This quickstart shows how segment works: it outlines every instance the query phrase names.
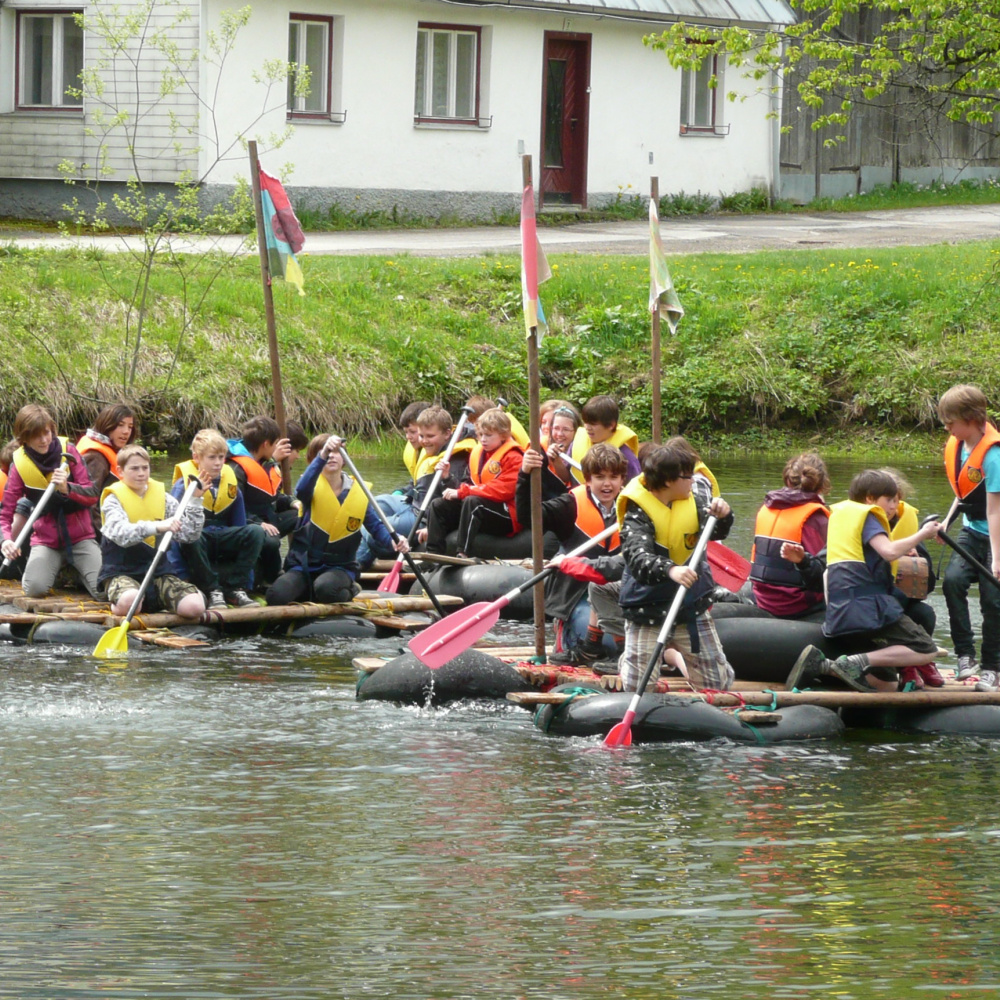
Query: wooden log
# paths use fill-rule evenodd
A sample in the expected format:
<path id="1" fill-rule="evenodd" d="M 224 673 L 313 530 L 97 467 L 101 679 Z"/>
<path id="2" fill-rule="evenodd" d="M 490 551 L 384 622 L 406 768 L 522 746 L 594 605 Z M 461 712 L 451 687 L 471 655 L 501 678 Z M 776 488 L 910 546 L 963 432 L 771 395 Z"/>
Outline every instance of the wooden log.
<path id="1" fill-rule="evenodd" d="M 427 627 L 431 622 L 421 620 L 409 619 L 394 615 L 367 615 L 365 617 L 376 625 L 387 628 L 401 630 L 411 630 L 416 631 Z"/>
<path id="2" fill-rule="evenodd" d="M 388 574 L 381 572 L 362 572 L 359 577 L 359 581 L 363 584 L 372 583 L 377 584 Z M 412 582 L 416 579 L 415 574 L 409 573 L 400 573 L 399 578 L 401 582 Z"/>
<path id="3" fill-rule="evenodd" d="M 130 630 L 130 635 L 148 643 L 174 649 L 183 649 L 196 646 L 209 646 L 208 642 L 190 637 L 181 636 L 171 632 L 158 630 Z"/>
<path id="4" fill-rule="evenodd" d="M 727 714 L 731 714 L 739 721 L 754 725 L 769 725 L 776 724 L 781 721 L 782 717 L 779 712 L 771 712 L 748 710 L 730 709 L 726 709 Z"/>

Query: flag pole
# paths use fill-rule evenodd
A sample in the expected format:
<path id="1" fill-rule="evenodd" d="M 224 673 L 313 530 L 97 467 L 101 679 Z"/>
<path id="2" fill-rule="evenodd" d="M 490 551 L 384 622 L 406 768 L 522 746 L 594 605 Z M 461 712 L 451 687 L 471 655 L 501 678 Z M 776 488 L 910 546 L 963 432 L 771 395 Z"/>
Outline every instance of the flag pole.
<path id="1" fill-rule="evenodd" d="M 661 365 L 660 310 L 657 308 L 652 311 L 651 322 L 651 350 L 652 438 L 655 445 L 662 443 Z M 658 204 L 659 200 L 659 188 L 658 177 L 651 177 L 650 181 L 651 199 Z"/>
<path id="2" fill-rule="evenodd" d="M 276 420 L 282 438 L 287 437 L 286 418 L 284 406 L 271 277 L 265 231 L 262 203 L 259 164 L 256 141 L 251 139 L 248 143 L 252 190 L 255 214 L 257 239 L 263 291 L 271 370 L 272 392 Z M 290 463 L 287 457 L 281 461 L 282 489 L 287 494 L 290 490 Z"/>
<path id="3" fill-rule="evenodd" d="M 537 452 L 542 453 L 540 438 L 540 385 L 537 326 L 533 326 L 527 339 L 528 379 L 529 385 L 529 430 L 530 446 Z M 542 520 L 542 468 L 533 468 L 530 475 L 531 525 L 533 574 L 542 572 L 544 561 L 544 544 Z M 544 596 L 544 581 L 540 581 L 533 589 L 533 605 L 535 648 L 536 657 L 545 663 L 546 657 Z M 522 192 L 532 184 L 532 157 L 525 154 L 522 158 Z"/>

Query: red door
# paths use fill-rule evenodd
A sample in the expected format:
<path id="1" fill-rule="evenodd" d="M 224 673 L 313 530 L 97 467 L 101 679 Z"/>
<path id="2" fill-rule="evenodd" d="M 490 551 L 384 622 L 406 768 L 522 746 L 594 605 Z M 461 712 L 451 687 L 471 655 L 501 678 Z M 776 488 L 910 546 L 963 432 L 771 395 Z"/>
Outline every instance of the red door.
<path id="1" fill-rule="evenodd" d="M 591 35 L 582 34 L 562 34 L 545 32 L 543 73 L 540 206 L 560 204 L 586 206 L 586 183 Z"/>

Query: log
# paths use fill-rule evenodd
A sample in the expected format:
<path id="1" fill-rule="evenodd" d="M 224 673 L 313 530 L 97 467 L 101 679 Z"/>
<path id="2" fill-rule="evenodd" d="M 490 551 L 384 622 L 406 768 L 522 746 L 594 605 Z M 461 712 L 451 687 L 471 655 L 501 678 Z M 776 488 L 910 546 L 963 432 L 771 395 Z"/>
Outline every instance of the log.
<path id="1" fill-rule="evenodd" d="M 130 635 L 148 643 L 174 649 L 183 649 L 196 646 L 206 646 L 211 645 L 203 640 L 177 635 L 168 631 L 150 630 L 138 630 L 134 631 L 130 629 Z"/>

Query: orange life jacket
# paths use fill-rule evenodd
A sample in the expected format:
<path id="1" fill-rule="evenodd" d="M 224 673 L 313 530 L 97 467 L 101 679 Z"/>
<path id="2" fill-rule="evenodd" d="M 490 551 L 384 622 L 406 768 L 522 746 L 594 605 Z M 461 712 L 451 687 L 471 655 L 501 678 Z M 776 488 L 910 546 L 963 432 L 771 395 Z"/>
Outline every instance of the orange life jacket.
<path id="1" fill-rule="evenodd" d="M 598 507 L 590 496 L 588 486 L 580 485 L 570 491 L 575 498 L 577 511 L 575 523 L 579 531 L 589 538 L 593 538 L 601 532 L 608 526 L 605 522 Z M 620 546 L 620 533 L 616 531 L 600 544 L 608 554 L 616 553 Z"/>
<path id="2" fill-rule="evenodd" d="M 82 455 L 92 451 L 96 451 L 105 457 L 109 464 L 109 473 L 116 481 L 122 479 L 117 459 L 117 452 L 109 445 L 85 435 L 79 439 L 76 445 L 78 452 Z M 99 486 L 103 484 L 94 484 Z"/>
<path id="3" fill-rule="evenodd" d="M 947 475 L 952 488 L 956 495 L 962 502 L 958 507 L 972 520 L 986 520 L 986 495 L 983 467 L 987 451 L 994 446 L 1000 444 L 1000 433 L 991 423 L 987 422 L 983 436 L 971 451 L 963 463 L 961 457 L 961 443 L 955 436 L 950 436 L 946 444 L 944 462 Z"/>
<path id="4" fill-rule="evenodd" d="M 801 588 L 803 584 L 801 576 L 794 564 L 780 557 L 780 547 L 785 541 L 801 545 L 803 526 L 814 513 L 823 512 L 828 518 L 829 508 L 818 502 L 809 502 L 792 507 L 771 509 L 764 504 L 759 510 L 756 519 L 750 578 L 758 582 Z"/>
<path id="5" fill-rule="evenodd" d="M 502 445 L 487 457 L 484 452 L 481 444 L 477 444 L 471 453 L 469 463 L 469 472 L 473 482 L 477 486 L 487 483 L 498 477 L 502 469 L 502 458 L 513 449 L 522 450 L 514 439 L 510 438 L 506 443 Z"/>

